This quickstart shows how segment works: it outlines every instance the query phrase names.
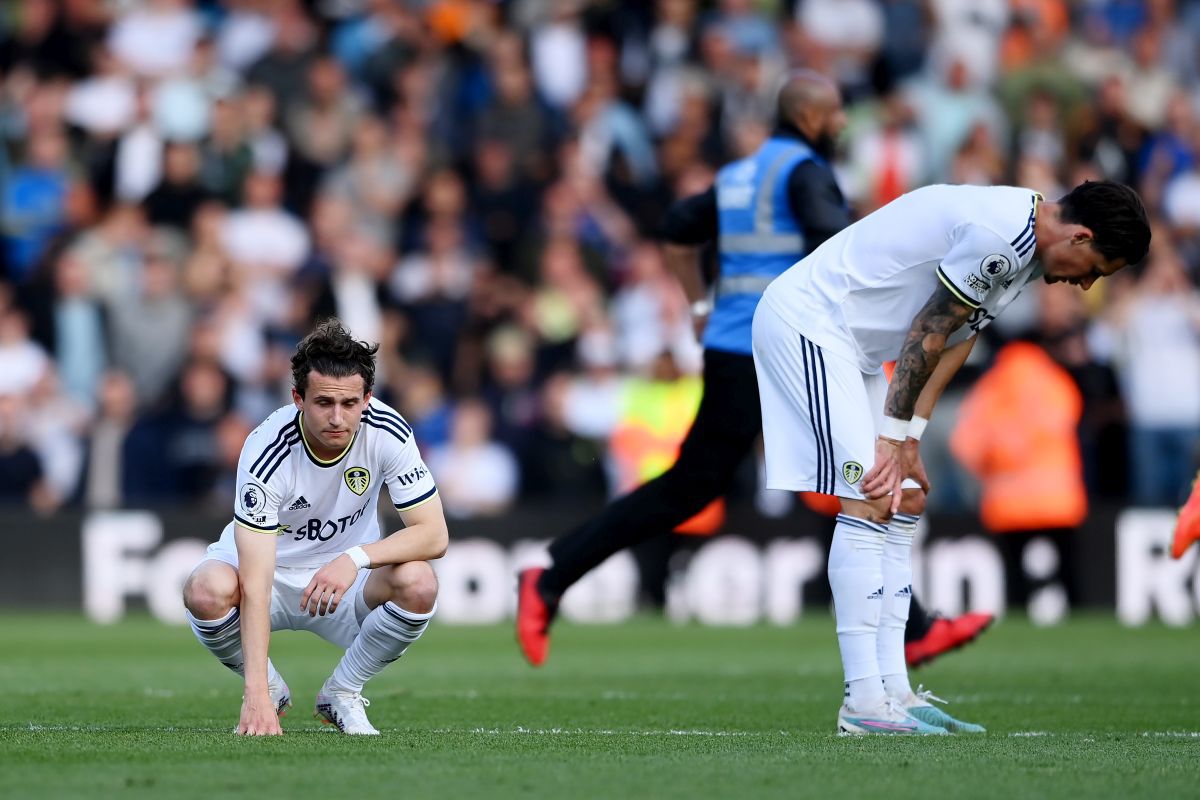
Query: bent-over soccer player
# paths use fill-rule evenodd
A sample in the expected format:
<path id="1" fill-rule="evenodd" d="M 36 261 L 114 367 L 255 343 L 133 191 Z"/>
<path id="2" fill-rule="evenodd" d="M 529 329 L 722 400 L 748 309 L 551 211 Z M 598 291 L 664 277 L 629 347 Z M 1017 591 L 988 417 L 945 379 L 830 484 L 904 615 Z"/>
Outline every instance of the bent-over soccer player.
<path id="1" fill-rule="evenodd" d="M 356 341 L 338 321 L 330 318 L 301 341 L 292 359 L 293 403 L 275 411 L 247 437 L 239 460 L 234 518 L 189 577 L 183 590 L 187 615 L 196 637 L 217 659 L 244 678 L 244 694 L 237 734 L 281 735 L 279 719 L 291 704 L 290 689 L 267 655 L 271 630 L 308 630 L 347 650 L 316 696 L 315 716 L 346 734 L 379 735 L 366 716 L 363 685 L 406 651 L 424 632 L 436 608 L 437 580 L 428 561 L 443 556 L 449 539 L 437 487 L 416 446 L 411 428 L 398 413 L 372 397 L 377 347 Z M 384 483 L 406 527 L 381 539 L 376 511 L 379 494 Z"/>
<path id="2" fill-rule="evenodd" d="M 1109 182 L 1084 182 L 1056 203 L 1047 203 L 1033 190 L 1014 187 L 931 186 L 906 194 L 835 235 L 770 285 L 756 311 L 751 332 L 762 407 L 768 487 L 834 493 L 842 502 L 827 564 L 846 685 L 837 724 L 839 733 L 916 734 L 983 731 L 980 726 L 962 723 L 931 704 L 929 694 L 912 692 L 904 658 L 903 634 L 911 596 L 911 545 L 928 486 L 917 448 L 920 435 L 944 387 L 966 358 L 978 332 L 1006 308 L 1030 281 L 1068 282 L 1083 288 L 1146 256 L 1151 234 L 1140 198 L 1128 187 Z M 897 361 L 890 386 L 883 375 L 882 363 Z"/>

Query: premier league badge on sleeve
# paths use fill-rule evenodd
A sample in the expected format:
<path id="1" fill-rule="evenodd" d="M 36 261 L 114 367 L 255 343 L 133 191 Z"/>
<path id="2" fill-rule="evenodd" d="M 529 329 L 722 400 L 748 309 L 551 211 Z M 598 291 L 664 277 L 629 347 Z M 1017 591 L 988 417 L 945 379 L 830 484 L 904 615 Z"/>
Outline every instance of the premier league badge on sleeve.
<path id="1" fill-rule="evenodd" d="M 264 501 L 264 493 L 261 487 L 254 483 L 246 483 L 241 488 L 239 492 L 240 503 L 243 510 L 249 515 L 256 515 L 262 508 Z"/>
<path id="2" fill-rule="evenodd" d="M 1011 269 L 1011 262 L 1009 258 L 1002 254 L 993 254 L 984 258 L 981 262 L 980 269 L 980 273 L 983 278 L 989 282 L 993 282 L 1006 276 Z"/>

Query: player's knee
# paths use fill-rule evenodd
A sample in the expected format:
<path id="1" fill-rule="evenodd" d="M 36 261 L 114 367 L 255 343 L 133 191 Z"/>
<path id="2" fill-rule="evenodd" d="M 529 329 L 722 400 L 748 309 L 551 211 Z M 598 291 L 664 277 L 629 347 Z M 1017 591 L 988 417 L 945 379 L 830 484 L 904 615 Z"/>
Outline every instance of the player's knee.
<path id="1" fill-rule="evenodd" d="M 882 498 L 857 500 L 846 498 L 841 498 L 841 511 L 846 515 L 878 524 L 885 524 L 892 516 L 890 511 L 891 497 L 886 496 Z"/>
<path id="2" fill-rule="evenodd" d="M 183 600 L 185 606 L 192 615 L 199 619 L 216 619 L 223 616 L 239 602 L 239 588 L 237 571 L 230 565 L 213 561 L 207 561 L 196 568 L 184 583 Z"/>
<path id="3" fill-rule="evenodd" d="M 926 504 L 926 494 L 923 489 L 916 488 L 912 489 L 903 489 L 900 507 L 900 513 L 915 516 L 919 516 L 924 512 Z"/>
<path id="4" fill-rule="evenodd" d="M 427 562 L 410 562 L 392 567 L 389 582 L 392 588 L 393 600 L 404 609 L 417 613 L 427 613 L 433 610 L 436 603 L 438 584 L 434 571 Z"/>

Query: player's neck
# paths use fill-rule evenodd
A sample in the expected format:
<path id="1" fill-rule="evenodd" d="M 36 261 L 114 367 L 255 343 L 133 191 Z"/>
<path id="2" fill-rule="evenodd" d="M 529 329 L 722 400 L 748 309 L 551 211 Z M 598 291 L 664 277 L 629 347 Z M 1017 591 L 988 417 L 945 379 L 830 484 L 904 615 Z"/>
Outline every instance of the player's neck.
<path id="1" fill-rule="evenodd" d="M 1061 204 L 1041 201 L 1037 205 L 1035 211 L 1034 233 L 1036 244 L 1033 259 L 1038 260 L 1044 248 L 1048 247 L 1062 237 L 1061 210 Z"/>

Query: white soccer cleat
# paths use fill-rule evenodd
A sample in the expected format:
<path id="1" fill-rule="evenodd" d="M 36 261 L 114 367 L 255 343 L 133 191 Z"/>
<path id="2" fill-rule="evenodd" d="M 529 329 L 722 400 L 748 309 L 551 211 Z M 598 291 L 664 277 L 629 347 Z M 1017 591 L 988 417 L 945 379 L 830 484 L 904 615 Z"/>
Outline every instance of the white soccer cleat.
<path id="1" fill-rule="evenodd" d="M 365 709 L 371 703 L 358 692 L 349 692 L 332 689 L 326 681 L 317 695 L 314 715 L 324 723 L 335 726 L 342 733 L 353 735 L 380 735 L 379 731 L 371 724 L 366 715 Z"/>
<path id="2" fill-rule="evenodd" d="M 280 674 L 277 681 L 268 681 L 268 687 L 269 695 L 279 717 L 285 716 L 288 710 L 292 705 L 290 690 Z"/>
<path id="3" fill-rule="evenodd" d="M 917 692 L 911 693 L 899 703 L 909 715 L 926 723 L 941 727 L 951 733 L 986 733 L 986 729 L 980 725 L 959 720 L 933 705 L 931 701 L 943 704 L 948 702 L 919 686 Z"/>
<path id="4" fill-rule="evenodd" d="M 847 704 L 843 704 L 838 715 L 838 736 L 875 734 L 888 735 L 946 735 L 947 730 L 939 726 L 929 724 L 908 714 L 895 700 L 888 698 L 879 705 L 862 713 L 852 711 Z"/>

